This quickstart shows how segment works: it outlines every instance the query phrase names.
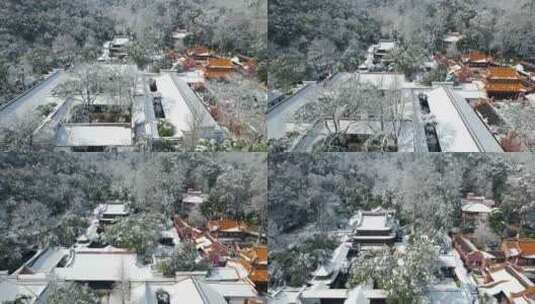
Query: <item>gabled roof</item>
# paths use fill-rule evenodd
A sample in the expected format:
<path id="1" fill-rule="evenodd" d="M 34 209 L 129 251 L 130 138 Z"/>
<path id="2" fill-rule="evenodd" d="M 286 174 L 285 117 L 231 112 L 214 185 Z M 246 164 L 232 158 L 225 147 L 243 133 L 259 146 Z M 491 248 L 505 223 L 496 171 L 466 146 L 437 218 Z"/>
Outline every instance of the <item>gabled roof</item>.
<path id="1" fill-rule="evenodd" d="M 201 194 L 187 193 L 189 194 L 184 195 L 183 200 L 184 203 L 197 205 L 202 203 L 205 201 L 205 197 Z"/>
<path id="2" fill-rule="evenodd" d="M 485 84 L 485 88 L 487 92 L 504 92 L 517 93 L 526 92 L 526 90 L 522 83 L 500 83 L 490 82 L 492 83 L 487 83 Z"/>
<path id="3" fill-rule="evenodd" d="M 67 281 L 120 281 L 124 279 L 134 281 L 143 281 L 152 278 L 153 274 L 151 270 L 148 266 L 142 266 L 137 263 L 137 257 L 136 253 L 121 249 L 109 246 L 105 248 L 85 248 L 76 250 L 71 259 L 64 268 L 55 268 L 55 273 L 58 278 Z"/>
<path id="4" fill-rule="evenodd" d="M 481 203 L 468 203 L 464 205 L 461 208 L 463 212 L 474 213 L 490 213 L 493 209 Z"/>
<path id="5" fill-rule="evenodd" d="M 222 58 L 210 58 L 208 59 L 207 68 L 232 69 L 234 68 L 232 61 L 230 59 Z"/>
<path id="6" fill-rule="evenodd" d="M 507 256 L 518 256 L 518 255 L 526 257 L 535 258 L 535 239 L 521 239 L 517 240 L 505 240 L 502 244 L 502 248 Z"/>
<path id="7" fill-rule="evenodd" d="M 204 304 L 226 304 L 227 302 L 223 296 L 217 292 L 217 291 L 207 284 L 198 280 L 194 279 L 189 279 L 193 284 L 199 296 Z"/>
<path id="8" fill-rule="evenodd" d="M 254 262 L 260 264 L 267 264 L 268 260 L 268 251 L 267 246 L 263 245 L 259 245 L 248 248 L 241 250 L 241 255 L 249 261 Z"/>
<path id="9" fill-rule="evenodd" d="M 480 118 L 466 100 L 454 92 L 451 88 L 445 87 L 439 87 L 428 93 L 428 102 L 431 112 L 437 122 L 436 129 L 442 152 L 503 152 L 502 148 L 496 139 Z"/>
<path id="10" fill-rule="evenodd" d="M 211 53 L 210 49 L 209 49 L 205 47 L 196 47 L 188 50 L 188 54 L 192 55 L 193 56 L 209 56 Z"/>
<path id="11" fill-rule="evenodd" d="M 377 211 L 360 211 L 356 219 L 355 231 L 387 231 L 392 230 L 392 224 L 389 212 L 381 210 Z"/>
<path id="12" fill-rule="evenodd" d="M 487 74 L 487 78 L 492 79 L 505 79 L 520 80 L 516 70 L 514 68 L 508 67 L 490 67 L 488 70 Z"/>
<path id="13" fill-rule="evenodd" d="M 180 304 L 184 303 L 193 304 L 227 304 L 227 303 L 223 296 L 213 288 L 204 282 L 194 277 L 189 277 L 177 282 L 144 282 L 142 285 L 132 288 L 132 303 L 141 303 L 154 304 L 158 303 L 156 297 L 156 291 L 163 291 L 169 295 L 170 304 Z"/>
<path id="14" fill-rule="evenodd" d="M 377 50 L 384 51 L 388 51 L 394 49 L 396 46 L 396 42 L 394 41 L 382 41 L 377 44 Z"/>
<path id="15" fill-rule="evenodd" d="M 489 266 L 485 271 L 487 275 L 488 282 L 480 287 L 480 290 L 491 295 L 503 294 L 511 301 L 515 298 L 523 297 L 525 292 L 535 288 L 535 284 L 528 279 L 528 278 L 513 267 L 508 265 Z M 512 303 L 518 303 L 517 301 Z"/>
<path id="16" fill-rule="evenodd" d="M 221 295 L 226 298 L 234 298 L 249 299 L 257 297 L 257 292 L 251 284 L 244 281 L 230 282 L 221 282 L 209 281 L 204 284 L 209 287 L 213 290 L 218 292 Z M 213 303 L 219 304 L 219 302 L 215 302 Z M 209 303 L 212 304 L 212 302 Z"/>
<path id="17" fill-rule="evenodd" d="M 245 223 L 235 220 L 227 219 L 223 219 L 221 220 L 217 220 L 209 221 L 207 224 L 209 231 L 213 232 L 217 231 L 226 232 L 236 232 L 247 231 L 248 229 L 247 225 Z"/>
<path id="18" fill-rule="evenodd" d="M 476 51 L 474 51 L 464 56 L 464 60 L 466 61 L 473 62 L 487 62 L 492 61 L 492 57 L 482 52 Z"/>

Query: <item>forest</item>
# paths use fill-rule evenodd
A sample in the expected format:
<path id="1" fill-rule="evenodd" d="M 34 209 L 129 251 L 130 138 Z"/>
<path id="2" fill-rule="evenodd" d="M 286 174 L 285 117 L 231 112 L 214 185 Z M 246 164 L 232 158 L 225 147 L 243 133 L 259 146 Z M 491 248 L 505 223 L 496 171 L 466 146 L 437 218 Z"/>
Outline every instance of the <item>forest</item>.
<path id="1" fill-rule="evenodd" d="M 270 66 L 269 71 L 269 84 L 271 88 L 287 90 L 302 80 L 317 80 L 337 71 L 353 71 L 363 62 L 366 51 L 370 45 L 376 43 L 381 39 L 393 39 L 401 43 L 395 53 L 398 61 L 396 65 L 400 72 L 406 73 L 421 65 L 431 55 L 444 49 L 442 39 L 450 32 L 461 32 L 466 38 L 459 47 L 459 51 L 477 50 L 496 54 L 511 58 L 522 58 L 528 60 L 535 58 L 535 48 L 531 42 L 535 37 L 532 29 L 535 25 L 535 4 L 529 0 L 500 1 L 496 0 L 354 0 L 326 1 L 318 0 L 296 1 L 273 0 L 269 2 L 268 15 L 270 21 L 268 30 Z"/>
<path id="2" fill-rule="evenodd" d="M 224 1 L 204 0 L 200 1 L 186 0 L 53 0 L 38 1 L 28 0 L 8 0 L 0 2 L 0 104 L 36 84 L 43 75 L 55 68 L 67 68 L 77 62 L 93 62 L 99 55 L 102 44 L 117 35 L 125 35 L 133 37 L 136 41 L 128 51 L 133 55 L 147 57 L 158 54 L 172 46 L 171 33 L 178 28 L 187 28 L 192 34 L 187 40 L 188 46 L 205 45 L 221 52 L 238 52 L 258 59 L 257 73 L 262 80 L 268 77 L 265 70 L 267 18 L 265 13 L 267 1 L 263 0 Z"/>
<path id="3" fill-rule="evenodd" d="M 501 211 L 493 215 L 490 220 L 492 231 L 478 231 L 494 239 L 516 235 L 531 236 L 535 235 L 535 168 L 532 154 L 507 155 L 493 154 L 406 154 L 372 153 L 350 154 L 337 153 L 331 154 L 318 154 L 283 153 L 269 155 L 269 231 L 271 284 L 275 286 L 282 284 L 299 287 L 320 262 L 325 260 L 336 246 L 329 233 L 346 226 L 350 218 L 359 210 L 370 210 L 377 207 L 393 209 L 402 226 L 408 225 L 419 231 L 425 231 L 433 235 L 440 235 L 449 232 L 452 228 L 461 226 L 460 219 L 461 199 L 471 192 L 494 200 Z"/>
<path id="4" fill-rule="evenodd" d="M 209 153 L 169 154 L 67 154 L 49 153 L 27 154 L 4 153 L 0 155 L 0 231 L 3 236 L 0 240 L 0 263 L 12 271 L 36 249 L 51 245 L 71 246 L 88 225 L 90 216 L 97 205 L 117 200 L 127 203 L 133 214 L 112 227 L 105 237 L 105 242 L 122 245 L 143 253 L 158 240 L 160 225 L 169 224 L 175 214 L 182 214 L 182 195 L 190 188 L 208 194 L 208 199 L 201 207 L 202 217 L 193 219 L 200 225 L 211 219 L 228 218 L 243 220 L 259 231 L 265 232 L 266 224 L 265 212 L 267 196 L 265 155 L 255 153 L 226 155 Z M 128 235 L 128 238 L 117 239 L 117 235 Z M 135 235 L 134 230 L 142 235 Z"/>

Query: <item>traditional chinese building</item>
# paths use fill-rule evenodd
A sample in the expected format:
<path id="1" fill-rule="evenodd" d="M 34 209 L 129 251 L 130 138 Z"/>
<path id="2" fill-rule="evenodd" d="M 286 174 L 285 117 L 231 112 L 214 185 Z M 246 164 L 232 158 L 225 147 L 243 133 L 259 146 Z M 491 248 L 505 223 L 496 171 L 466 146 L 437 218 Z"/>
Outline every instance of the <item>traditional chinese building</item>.
<path id="1" fill-rule="evenodd" d="M 472 223 L 475 225 L 477 225 L 482 222 L 486 222 L 489 215 L 494 209 L 495 202 L 482 196 L 477 196 L 472 193 L 468 193 L 466 197 L 461 200 L 461 211 L 463 224 Z"/>
<path id="2" fill-rule="evenodd" d="M 462 59 L 463 63 L 467 65 L 472 68 L 483 68 L 488 67 L 494 63 L 492 56 L 482 52 L 474 51 L 476 52 L 471 52 L 466 55 L 464 55 Z"/>
<path id="3" fill-rule="evenodd" d="M 258 245 L 252 247 L 240 250 L 240 262 L 248 272 L 248 278 L 252 281 L 258 291 L 267 292 L 268 284 L 268 271 L 267 267 L 268 263 L 268 253 L 267 246 L 263 245 Z"/>
<path id="4" fill-rule="evenodd" d="M 186 214 L 192 213 L 193 212 L 197 212 L 197 214 L 200 210 L 200 207 L 205 200 L 207 199 L 207 195 L 202 193 L 202 191 L 196 191 L 192 189 L 188 189 L 186 193 L 183 195 L 182 204 L 182 212 Z"/>
<path id="5" fill-rule="evenodd" d="M 204 69 L 204 75 L 206 79 L 221 79 L 226 77 L 234 71 L 234 65 L 230 59 L 220 58 L 209 58 L 207 64 Z"/>
<path id="6" fill-rule="evenodd" d="M 207 227 L 210 234 L 219 239 L 223 242 L 244 242 L 253 241 L 259 237 L 259 234 L 253 231 L 251 231 L 246 223 L 240 221 L 228 219 L 224 219 L 220 220 L 216 220 L 207 222 Z"/>
<path id="7" fill-rule="evenodd" d="M 209 49 L 205 47 L 194 47 L 196 48 L 192 48 L 187 51 L 187 55 L 197 61 L 206 62 L 207 62 L 210 57 L 212 57 L 213 52 Z"/>
<path id="8" fill-rule="evenodd" d="M 514 99 L 518 98 L 521 93 L 525 93 L 526 89 L 523 84 L 522 80 L 515 69 L 510 67 L 490 67 L 485 76 L 485 87 L 487 94 L 490 98 L 501 99 Z"/>
<path id="9" fill-rule="evenodd" d="M 114 39 L 113 39 L 109 45 L 109 56 L 121 59 L 125 58 L 128 54 L 128 47 L 130 44 L 130 39 L 126 37 L 118 37 Z"/>
<path id="10" fill-rule="evenodd" d="M 175 217 L 175 227 L 180 238 L 182 240 L 193 244 L 202 256 L 215 265 L 221 265 L 229 255 L 229 248 L 221 243 L 218 239 L 214 237 L 209 233 L 193 227 L 189 225 L 186 221 L 178 217 Z"/>
<path id="11" fill-rule="evenodd" d="M 485 251 L 478 249 L 474 243 L 470 239 L 465 236 L 461 234 L 456 234 L 453 240 L 454 247 L 460 255 L 461 259 L 468 268 L 472 270 L 475 269 L 482 269 L 493 263 L 497 260 L 496 256 Z"/>
<path id="12" fill-rule="evenodd" d="M 392 213 L 388 210 L 378 209 L 379 210 L 365 211 L 361 211 L 356 215 L 352 237 L 353 249 L 361 249 L 364 247 L 374 246 L 393 245 L 397 236 L 396 229 L 397 225 Z"/>
<path id="13" fill-rule="evenodd" d="M 492 296 L 500 303 L 513 304 L 525 303 L 526 304 L 535 302 L 535 284 L 520 272 L 513 266 L 509 264 L 501 264 L 486 267 L 482 273 L 482 277 L 483 281 L 479 284 L 478 288 L 480 293 Z"/>
<path id="14" fill-rule="evenodd" d="M 105 225 L 108 224 L 112 224 L 120 219 L 125 217 L 129 215 L 129 211 L 127 205 L 127 204 L 119 202 L 110 202 L 112 203 L 101 204 L 95 208 L 94 213 L 95 217 L 100 221 L 98 222 Z"/>
<path id="15" fill-rule="evenodd" d="M 519 268 L 525 274 L 532 279 L 535 279 L 535 239 L 512 239 L 510 240 L 504 240 L 501 245 L 501 249 L 504 253 L 507 261 Z"/>

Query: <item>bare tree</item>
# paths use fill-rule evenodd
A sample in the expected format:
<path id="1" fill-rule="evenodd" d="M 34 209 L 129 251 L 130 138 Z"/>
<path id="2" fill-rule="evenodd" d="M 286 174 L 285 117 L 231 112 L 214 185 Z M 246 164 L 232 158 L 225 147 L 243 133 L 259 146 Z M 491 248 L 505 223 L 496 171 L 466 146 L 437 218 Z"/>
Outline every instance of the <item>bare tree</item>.
<path id="1" fill-rule="evenodd" d="M 38 115 L 32 113 L 31 115 L 21 118 L 16 119 L 8 124 L 0 124 L 0 151 L 31 151 L 34 143 L 34 133 L 39 123 Z"/>
<path id="2" fill-rule="evenodd" d="M 191 106 L 190 109 L 191 114 L 188 118 L 187 125 L 188 123 L 188 130 L 184 136 L 184 140 L 185 146 L 188 151 L 194 151 L 198 144 L 201 138 L 203 130 L 203 125 L 206 118 L 206 112 L 198 106 Z"/>
<path id="3" fill-rule="evenodd" d="M 378 120 L 369 120 L 369 126 L 373 131 L 372 140 L 380 142 L 379 148 L 382 150 L 386 150 L 390 144 L 391 139 L 395 147 L 398 146 L 404 120 L 405 120 L 405 108 L 407 101 L 404 97 L 401 90 L 399 81 L 396 76 L 386 90 L 380 90 L 378 98 L 367 104 L 369 113 Z M 378 85 L 378 88 L 384 88 L 384 77 Z M 375 122 L 378 122 L 378 128 Z"/>
<path id="4" fill-rule="evenodd" d="M 121 67 L 111 67 L 106 73 L 107 80 L 104 84 L 104 88 L 105 93 L 113 104 L 118 106 L 124 110 L 129 109 L 133 102 L 133 94 L 136 84 L 136 69 L 131 66 Z"/>
<path id="5" fill-rule="evenodd" d="M 78 66 L 74 72 L 73 72 L 75 79 L 74 81 L 70 83 L 70 88 L 75 95 L 79 96 L 82 102 L 86 107 L 86 108 L 94 104 L 98 95 L 100 94 L 103 88 L 103 82 L 104 82 L 102 70 L 100 66 L 92 64 L 83 64 Z"/>

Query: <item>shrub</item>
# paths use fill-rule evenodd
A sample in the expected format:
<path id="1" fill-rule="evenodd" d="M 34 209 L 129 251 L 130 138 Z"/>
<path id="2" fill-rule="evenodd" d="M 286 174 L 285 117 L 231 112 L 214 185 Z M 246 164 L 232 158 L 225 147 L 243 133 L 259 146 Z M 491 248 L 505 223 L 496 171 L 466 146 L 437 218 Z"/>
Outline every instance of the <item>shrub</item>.
<path id="1" fill-rule="evenodd" d="M 49 115 L 54 109 L 57 105 L 56 103 L 49 103 L 47 104 L 39 105 L 36 109 L 41 116 L 45 117 Z"/>
<path id="2" fill-rule="evenodd" d="M 158 132 L 161 137 L 170 137 L 174 135 L 175 134 L 175 130 L 173 125 L 167 121 L 160 121 L 158 124 Z"/>

